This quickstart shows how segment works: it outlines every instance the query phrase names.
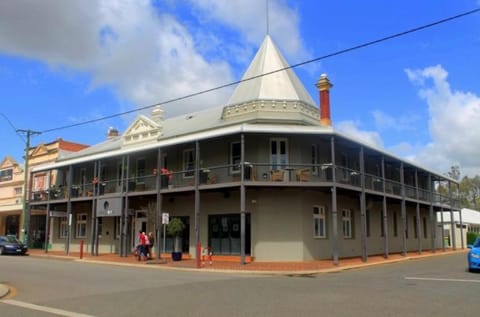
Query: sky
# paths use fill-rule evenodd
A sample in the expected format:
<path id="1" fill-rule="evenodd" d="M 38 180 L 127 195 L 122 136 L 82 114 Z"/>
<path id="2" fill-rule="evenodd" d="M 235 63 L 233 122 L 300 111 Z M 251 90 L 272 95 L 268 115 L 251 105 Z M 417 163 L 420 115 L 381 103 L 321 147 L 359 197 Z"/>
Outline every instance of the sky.
<path id="1" fill-rule="evenodd" d="M 315 82 L 325 72 L 334 86 L 330 92 L 332 122 L 336 130 L 441 174 L 458 164 L 462 176 L 480 175 L 480 82 L 478 78 L 480 67 L 480 12 L 342 54 L 334 53 L 480 8 L 480 0 L 410 0 L 398 1 L 366 0 L 362 1 L 272 0 L 267 1 L 257 0 L 68 0 L 17 0 L 0 2 L 0 160 L 9 155 L 22 164 L 26 137 L 15 130 L 30 130 L 44 133 L 31 136 L 31 146 L 60 139 L 91 145 L 104 141 L 109 126 L 124 132 L 137 115 L 150 112 L 145 110 L 70 128 L 59 128 L 102 118 L 161 103 L 167 118 L 225 105 L 235 86 L 175 102 L 171 100 L 240 80 L 267 32 L 291 65 L 335 54 L 294 69 L 314 100 L 319 101 Z"/>

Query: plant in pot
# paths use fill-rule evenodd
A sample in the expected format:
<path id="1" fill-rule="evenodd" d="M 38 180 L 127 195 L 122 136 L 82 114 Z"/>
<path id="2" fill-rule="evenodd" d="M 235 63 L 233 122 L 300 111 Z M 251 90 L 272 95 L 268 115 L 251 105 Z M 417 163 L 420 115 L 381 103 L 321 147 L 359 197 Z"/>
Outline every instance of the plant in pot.
<path id="1" fill-rule="evenodd" d="M 172 260 L 175 261 L 180 261 L 182 256 L 181 243 L 181 236 L 185 227 L 185 225 L 180 218 L 172 218 L 169 222 L 166 229 L 167 229 L 168 236 L 169 235 L 174 237 L 174 246 L 172 254 Z"/>

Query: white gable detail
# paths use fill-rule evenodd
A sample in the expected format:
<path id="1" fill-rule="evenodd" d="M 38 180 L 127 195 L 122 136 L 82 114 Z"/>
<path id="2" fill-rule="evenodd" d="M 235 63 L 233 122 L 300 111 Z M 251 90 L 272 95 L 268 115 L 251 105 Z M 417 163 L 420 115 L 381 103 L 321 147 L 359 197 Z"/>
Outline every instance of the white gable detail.
<path id="1" fill-rule="evenodd" d="M 141 114 L 130 126 L 123 135 L 124 145 L 129 145 L 151 141 L 154 141 L 160 136 L 162 127 L 161 125 L 146 117 Z"/>

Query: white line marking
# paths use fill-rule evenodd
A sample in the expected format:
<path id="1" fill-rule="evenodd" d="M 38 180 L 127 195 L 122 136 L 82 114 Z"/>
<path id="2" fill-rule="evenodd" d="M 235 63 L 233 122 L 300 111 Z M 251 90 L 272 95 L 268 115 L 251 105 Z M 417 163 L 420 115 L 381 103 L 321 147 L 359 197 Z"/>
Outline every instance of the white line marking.
<path id="1" fill-rule="evenodd" d="M 459 279 L 455 279 L 437 278 L 430 278 L 412 277 L 405 277 L 405 279 L 410 280 L 415 280 L 434 281 L 440 281 L 455 282 L 459 282 L 476 283 L 480 283 L 480 280 L 473 280 Z"/>
<path id="2" fill-rule="evenodd" d="M 39 311 L 50 313 L 62 316 L 71 317 L 93 317 L 95 316 L 78 313 L 68 311 L 49 307 L 37 305 L 29 303 L 13 300 L 5 299 L 7 300 L 1 300 L 0 302 L 7 304 L 24 308 Z"/>

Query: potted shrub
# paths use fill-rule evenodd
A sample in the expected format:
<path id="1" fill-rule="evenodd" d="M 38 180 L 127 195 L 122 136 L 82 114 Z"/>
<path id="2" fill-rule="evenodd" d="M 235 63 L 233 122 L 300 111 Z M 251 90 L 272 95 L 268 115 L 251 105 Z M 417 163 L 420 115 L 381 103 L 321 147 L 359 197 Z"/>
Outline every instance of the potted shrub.
<path id="1" fill-rule="evenodd" d="M 185 227 L 185 225 L 180 218 L 172 218 L 169 222 L 167 226 L 167 233 L 172 236 L 174 237 L 174 246 L 172 254 L 172 260 L 176 261 L 180 261 L 182 256 L 181 243 L 181 236 Z"/>

